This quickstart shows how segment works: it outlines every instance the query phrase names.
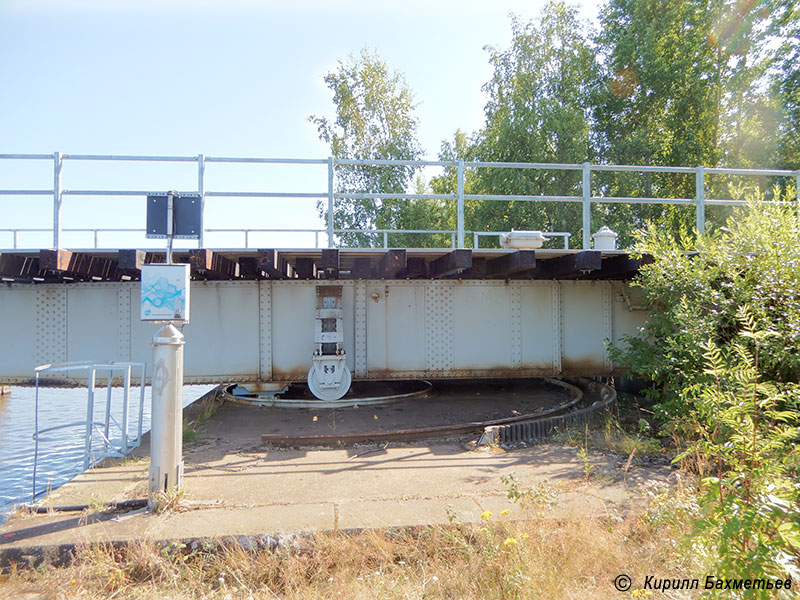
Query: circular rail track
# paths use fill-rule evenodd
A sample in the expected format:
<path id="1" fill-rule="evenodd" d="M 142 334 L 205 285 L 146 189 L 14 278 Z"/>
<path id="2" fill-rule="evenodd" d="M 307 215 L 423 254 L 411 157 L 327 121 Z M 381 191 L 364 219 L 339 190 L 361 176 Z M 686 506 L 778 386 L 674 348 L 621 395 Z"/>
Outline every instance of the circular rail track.
<path id="1" fill-rule="evenodd" d="M 461 437 L 470 434 L 480 434 L 489 441 L 513 443 L 540 439 L 571 424 L 589 422 L 608 409 L 617 397 L 613 389 L 603 384 L 582 380 L 535 379 L 531 380 L 466 381 L 412 382 L 358 382 L 353 385 L 355 393 L 377 394 L 358 397 L 353 394 L 333 403 L 313 400 L 300 383 L 285 392 L 279 403 L 258 403 L 266 408 L 263 442 L 283 446 L 349 445 L 355 443 Z M 228 401 L 242 404 L 243 398 L 229 394 L 232 385 L 221 395 Z"/>

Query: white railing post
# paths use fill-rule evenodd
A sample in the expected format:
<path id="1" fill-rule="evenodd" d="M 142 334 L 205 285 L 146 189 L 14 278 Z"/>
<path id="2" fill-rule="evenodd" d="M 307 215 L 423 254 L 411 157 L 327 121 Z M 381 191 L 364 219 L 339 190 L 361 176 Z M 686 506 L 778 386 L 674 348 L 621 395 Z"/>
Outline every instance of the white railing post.
<path id="1" fill-rule="evenodd" d="M 587 251 L 590 248 L 591 240 L 591 166 L 589 162 L 584 162 L 582 169 L 582 225 L 583 233 L 582 248 Z"/>
<path id="2" fill-rule="evenodd" d="M 705 170 L 703 166 L 696 166 L 696 228 L 698 233 L 701 234 L 705 232 L 705 189 L 704 172 Z"/>
<path id="3" fill-rule="evenodd" d="M 205 243 L 204 238 L 204 232 L 205 228 L 204 219 L 205 187 L 205 158 L 204 154 L 200 154 L 197 156 L 198 170 L 198 192 L 200 199 L 201 225 L 198 241 L 198 247 L 203 248 Z"/>
<path id="4" fill-rule="evenodd" d="M 457 167 L 457 244 L 458 248 L 464 248 L 464 161 L 459 159 Z"/>
<path id="5" fill-rule="evenodd" d="M 60 152 L 54 152 L 53 157 L 54 161 L 53 212 L 53 246 L 56 250 L 61 248 L 61 239 L 62 225 L 61 221 L 62 199 L 62 172 L 63 160 Z"/>
<path id="6" fill-rule="evenodd" d="M 328 157 L 328 196 L 327 225 L 328 248 L 334 248 L 334 166 L 333 157 Z"/>

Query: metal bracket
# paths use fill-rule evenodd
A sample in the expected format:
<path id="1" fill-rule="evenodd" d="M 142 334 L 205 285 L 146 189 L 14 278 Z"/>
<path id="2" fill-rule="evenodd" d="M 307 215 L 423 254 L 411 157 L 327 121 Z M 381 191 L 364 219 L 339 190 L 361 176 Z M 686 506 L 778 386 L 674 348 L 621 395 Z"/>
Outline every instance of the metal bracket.
<path id="1" fill-rule="evenodd" d="M 317 302 L 315 316 L 315 345 L 312 357 L 312 365 L 309 371 L 307 381 L 314 396 L 322 400 L 337 400 L 346 394 L 351 384 L 351 376 L 345 361 L 342 298 L 342 285 L 321 285 L 316 287 Z"/>

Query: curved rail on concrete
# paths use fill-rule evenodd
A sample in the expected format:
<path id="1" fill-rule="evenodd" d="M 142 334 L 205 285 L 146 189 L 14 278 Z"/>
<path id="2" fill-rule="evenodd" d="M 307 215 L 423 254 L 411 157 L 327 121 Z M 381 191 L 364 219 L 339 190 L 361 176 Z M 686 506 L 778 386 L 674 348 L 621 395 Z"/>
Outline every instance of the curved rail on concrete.
<path id="1" fill-rule="evenodd" d="M 265 434 L 261 436 L 262 442 L 287 446 L 299 446 L 337 444 L 350 444 L 367 441 L 406 441 L 418 439 L 455 437 L 472 433 L 485 433 L 488 428 L 512 426 L 518 423 L 527 423 L 562 418 L 584 398 L 584 391 L 576 385 L 558 379 L 544 378 L 545 382 L 563 388 L 571 396 L 568 401 L 556 407 L 538 413 L 521 415 L 500 419 L 466 422 L 458 424 L 405 429 L 389 431 L 379 431 L 333 435 L 325 434 L 296 435 L 290 436 L 279 434 Z M 595 410 L 596 401 L 589 409 Z M 608 404 L 603 404 L 600 408 L 605 409 Z M 581 413 L 583 409 L 574 412 Z"/>
<path id="2" fill-rule="evenodd" d="M 365 406 L 375 406 L 387 404 L 400 400 L 421 399 L 435 394 L 432 384 L 424 379 L 414 381 L 392 382 L 355 382 L 351 388 L 357 392 L 359 384 L 369 385 L 374 383 L 403 384 L 419 384 L 419 389 L 406 392 L 384 395 L 349 397 L 329 401 L 303 398 L 284 398 L 278 397 L 279 393 L 262 396 L 258 394 L 244 395 L 234 395 L 231 391 L 239 384 L 232 384 L 224 388 L 220 394 L 225 401 L 241 404 L 256 406 L 278 408 L 316 408 L 321 409 L 354 408 Z"/>

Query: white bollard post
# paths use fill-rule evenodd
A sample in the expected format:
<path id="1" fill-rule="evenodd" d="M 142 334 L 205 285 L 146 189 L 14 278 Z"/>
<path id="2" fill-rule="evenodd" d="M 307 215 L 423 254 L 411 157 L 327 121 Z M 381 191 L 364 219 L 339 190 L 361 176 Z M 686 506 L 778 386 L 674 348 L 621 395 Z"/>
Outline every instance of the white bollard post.
<path id="1" fill-rule="evenodd" d="M 182 449 L 182 400 L 184 335 L 171 323 L 166 323 L 153 337 L 153 357 L 151 435 L 151 463 L 149 479 L 149 493 L 148 504 L 152 509 L 155 505 L 155 495 L 162 492 L 179 491 L 182 486 L 183 472 Z"/>

